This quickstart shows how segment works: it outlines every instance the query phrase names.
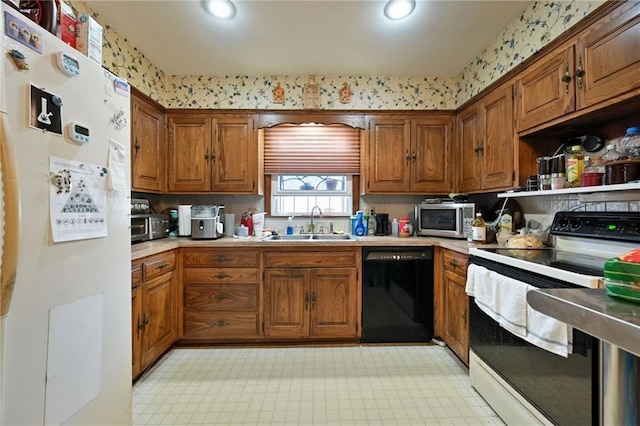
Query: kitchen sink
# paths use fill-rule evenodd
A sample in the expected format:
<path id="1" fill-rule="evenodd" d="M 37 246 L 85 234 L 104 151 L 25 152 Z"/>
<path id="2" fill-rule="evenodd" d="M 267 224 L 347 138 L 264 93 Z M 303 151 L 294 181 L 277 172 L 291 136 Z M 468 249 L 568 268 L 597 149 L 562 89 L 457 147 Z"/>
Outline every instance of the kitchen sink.
<path id="1" fill-rule="evenodd" d="M 312 240 L 327 241 L 341 241 L 350 240 L 355 241 L 358 239 L 357 238 L 351 235 L 337 234 L 316 234 L 312 236 Z"/>
<path id="2" fill-rule="evenodd" d="M 262 241 L 289 241 L 293 242 L 298 241 L 357 241 L 357 238 L 351 235 L 337 234 L 295 234 L 293 235 L 273 235 L 263 238 Z"/>

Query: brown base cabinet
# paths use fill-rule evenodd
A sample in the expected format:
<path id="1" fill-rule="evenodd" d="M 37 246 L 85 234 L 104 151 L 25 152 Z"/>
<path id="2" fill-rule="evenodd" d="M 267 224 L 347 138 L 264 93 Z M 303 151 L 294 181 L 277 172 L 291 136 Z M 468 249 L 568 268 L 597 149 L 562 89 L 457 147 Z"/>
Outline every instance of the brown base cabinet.
<path id="1" fill-rule="evenodd" d="M 260 328 L 260 311 L 259 250 L 223 249 L 185 249 L 182 254 L 183 264 L 183 329 L 182 338 L 188 340 L 226 341 L 251 340 L 261 337 Z"/>
<path id="2" fill-rule="evenodd" d="M 177 296 L 178 282 L 174 270 L 176 266 L 176 258 L 175 251 L 170 251 L 132 262 L 132 376 L 135 378 L 176 342 L 178 336 L 177 319 L 178 309 Z"/>
<path id="3" fill-rule="evenodd" d="M 464 363 L 468 365 L 469 343 L 469 299 L 465 292 L 466 280 L 466 272 L 469 256 L 449 250 L 442 249 L 442 289 L 444 293 L 444 320 L 443 329 L 444 333 L 443 337 L 445 342 L 450 348 Z"/>
<path id="4" fill-rule="evenodd" d="M 359 280 L 360 249 L 352 249 L 341 251 L 319 251 L 307 252 L 267 251 L 263 254 L 264 264 L 264 327 L 265 337 L 277 339 L 295 339 L 358 340 L 360 332 Z"/>

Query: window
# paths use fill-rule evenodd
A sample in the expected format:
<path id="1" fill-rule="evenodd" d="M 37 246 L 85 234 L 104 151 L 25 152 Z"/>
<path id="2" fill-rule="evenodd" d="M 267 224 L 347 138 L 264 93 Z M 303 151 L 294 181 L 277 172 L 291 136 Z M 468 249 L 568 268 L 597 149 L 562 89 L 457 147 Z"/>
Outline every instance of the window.
<path id="1" fill-rule="evenodd" d="M 264 161 L 265 173 L 270 179 L 270 188 L 269 213 L 274 216 L 303 215 L 309 214 L 312 208 L 317 205 L 322 209 L 323 213 L 338 216 L 351 216 L 354 207 L 353 188 L 360 171 L 360 130 L 343 125 L 304 124 L 306 125 L 280 125 L 264 130 Z"/>
<path id="2" fill-rule="evenodd" d="M 271 185 L 272 190 L 271 209 L 271 215 L 277 216 L 302 215 L 308 214 L 314 206 L 319 206 L 324 215 L 341 216 L 350 216 L 352 211 L 352 179 L 350 175 L 273 175 Z"/>

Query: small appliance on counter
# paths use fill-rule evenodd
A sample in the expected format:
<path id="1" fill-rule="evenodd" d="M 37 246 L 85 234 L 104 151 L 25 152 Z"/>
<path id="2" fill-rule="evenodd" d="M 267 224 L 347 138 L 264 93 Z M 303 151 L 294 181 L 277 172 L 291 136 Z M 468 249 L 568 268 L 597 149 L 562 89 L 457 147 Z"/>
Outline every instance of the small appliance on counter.
<path id="1" fill-rule="evenodd" d="M 385 236 L 391 234 L 389 219 L 389 213 L 377 213 L 376 211 L 375 216 L 376 223 L 375 230 L 375 234 L 373 235 L 380 236 Z"/>
<path id="2" fill-rule="evenodd" d="M 191 205 L 178 205 L 178 236 L 191 236 Z"/>
<path id="3" fill-rule="evenodd" d="M 169 237 L 169 217 L 164 214 L 152 214 L 150 205 L 148 200 L 144 199 L 131 199 L 131 242 L 134 243 Z"/>
<path id="4" fill-rule="evenodd" d="M 212 205 L 193 205 L 191 208 L 191 237 L 194 239 L 217 239 L 224 236 L 224 212 L 223 214 L 224 206 Z"/>
<path id="5" fill-rule="evenodd" d="M 471 231 L 471 224 L 475 215 L 475 204 L 464 202 L 437 202 L 430 200 L 425 200 L 415 206 L 416 230 L 416 235 L 421 236 L 428 236 L 466 239 Z"/>

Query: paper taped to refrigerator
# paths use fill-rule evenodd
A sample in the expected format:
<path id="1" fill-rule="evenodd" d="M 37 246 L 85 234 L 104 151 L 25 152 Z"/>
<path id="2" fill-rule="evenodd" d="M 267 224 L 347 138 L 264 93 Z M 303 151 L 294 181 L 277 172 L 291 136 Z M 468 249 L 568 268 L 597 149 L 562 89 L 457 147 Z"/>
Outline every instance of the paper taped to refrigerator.
<path id="1" fill-rule="evenodd" d="M 69 159 L 50 157 L 50 219 L 52 231 L 53 242 L 60 242 L 103 237 L 107 237 L 107 198 L 106 194 L 108 173 L 107 167 L 84 163 Z"/>

